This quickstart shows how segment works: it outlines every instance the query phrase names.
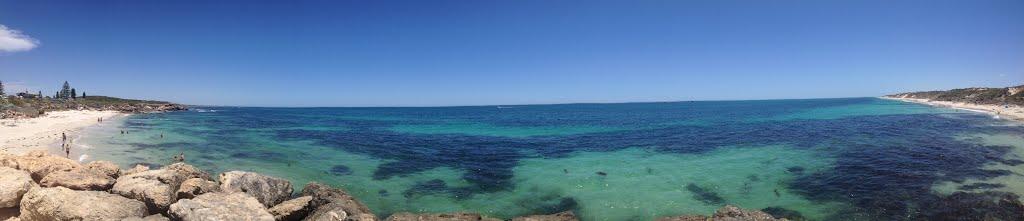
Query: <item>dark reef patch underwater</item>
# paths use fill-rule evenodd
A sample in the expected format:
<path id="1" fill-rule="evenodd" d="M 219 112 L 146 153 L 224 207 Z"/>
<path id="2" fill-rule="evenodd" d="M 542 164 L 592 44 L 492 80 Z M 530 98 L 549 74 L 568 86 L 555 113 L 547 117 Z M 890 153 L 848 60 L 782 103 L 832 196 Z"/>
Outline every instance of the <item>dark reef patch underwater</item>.
<path id="1" fill-rule="evenodd" d="M 476 211 L 498 217 L 574 209 L 585 220 L 650 220 L 655 217 L 682 214 L 708 214 L 725 203 L 801 220 L 1024 220 L 1024 209 L 1018 196 L 1024 192 L 1024 126 L 979 114 L 873 98 L 844 99 L 540 105 L 419 108 L 257 108 L 201 107 L 199 111 L 132 116 L 117 123 L 89 130 L 83 142 L 91 159 L 111 160 L 125 165 L 143 162 L 165 165 L 173 155 L 183 151 L 190 162 L 207 170 L 249 170 L 290 179 L 300 183 L 314 180 L 344 187 L 382 215 L 403 211 L 422 212 Z"/>

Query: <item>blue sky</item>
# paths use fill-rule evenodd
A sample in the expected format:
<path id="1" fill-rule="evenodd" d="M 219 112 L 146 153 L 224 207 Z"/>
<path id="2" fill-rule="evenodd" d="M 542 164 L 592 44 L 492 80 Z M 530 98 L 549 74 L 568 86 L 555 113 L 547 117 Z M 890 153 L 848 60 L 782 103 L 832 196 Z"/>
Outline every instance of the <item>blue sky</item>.
<path id="1" fill-rule="evenodd" d="M 704 1 L 492 1 L 488 0 L 432 1 L 99 1 L 0 0 L 0 36 L 0 63 L 0 79 L 11 88 L 53 93 L 65 79 L 88 94 L 166 100 L 190 104 L 261 106 L 419 106 L 642 101 L 762 99 L 876 96 L 894 92 L 977 86 L 1005 86 L 1024 83 L 1024 0 L 910 1 L 740 1 L 726 0 Z M 13 45 L 19 39 L 32 45 Z"/>

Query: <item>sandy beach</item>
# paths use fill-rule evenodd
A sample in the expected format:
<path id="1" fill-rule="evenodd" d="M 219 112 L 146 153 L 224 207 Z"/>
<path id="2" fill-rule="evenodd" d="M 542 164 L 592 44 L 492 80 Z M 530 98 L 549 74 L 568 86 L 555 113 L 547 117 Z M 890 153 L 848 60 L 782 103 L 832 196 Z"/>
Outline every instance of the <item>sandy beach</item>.
<path id="1" fill-rule="evenodd" d="M 984 105 L 967 103 L 943 101 L 934 101 L 926 99 L 905 98 L 885 97 L 881 97 L 884 99 L 889 99 L 923 104 L 942 107 L 952 108 L 985 113 L 998 116 L 1001 118 L 1023 122 L 1024 122 L 1024 107 L 1013 105 L 1004 106 L 1000 105 Z"/>
<path id="2" fill-rule="evenodd" d="M 102 118 L 106 122 L 114 118 L 127 115 L 116 111 L 104 111 L 77 110 L 73 111 L 57 111 L 48 113 L 44 116 L 27 119 L 4 119 L 0 120 L 0 151 L 15 154 L 22 154 L 34 150 L 46 150 L 52 153 L 60 152 L 55 146 L 62 140 L 61 133 L 66 133 L 69 138 L 80 132 L 82 128 L 100 123 L 98 119 Z"/>

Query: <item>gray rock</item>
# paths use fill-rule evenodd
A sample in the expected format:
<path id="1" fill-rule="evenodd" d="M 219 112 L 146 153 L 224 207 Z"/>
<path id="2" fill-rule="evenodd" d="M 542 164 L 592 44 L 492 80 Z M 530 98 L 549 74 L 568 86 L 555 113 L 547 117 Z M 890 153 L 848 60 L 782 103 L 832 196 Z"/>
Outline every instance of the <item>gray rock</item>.
<path id="1" fill-rule="evenodd" d="M 126 197 L 144 202 L 149 209 L 149 213 L 165 213 L 169 206 L 176 201 L 176 192 L 183 180 L 174 171 L 159 169 L 119 176 L 110 192 Z"/>
<path id="2" fill-rule="evenodd" d="M 534 215 L 514 218 L 512 221 L 577 221 L 579 220 L 572 211 L 567 211 L 549 215 Z"/>
<path id="3" fill-rule="evenodd" d="M 59 186 L 68 188 L 74 190 L 81 190 L 104 191 L 110 189 L 113 185 L 115 180 L 113 178 L 99 172 L 93 170 L 83 169 L 75 169 L 71 171 L 57 171 L 50 173 L 40 181 L 40 185 L 44 187 L 55 187 Z"/>
<path id="4" fill-rule="evenodd" d="M 113 178 L 117 178 L 120 174 L 120 168 L 115 164 L 109 161 L 93 161 L 83 165 L 84 169 L 92 170 L 110 177 Z"/>
<path id="5" fill-rule="evenodd" d="M 142 172 L 149 171 L 150 169 L 150 167 L 144 165 L 138 164 L 140 165 L 135 165 L 133 168 L 126 170 L 121 171 L 121 175 L 119 176 L 129 175 Z"/>
<path id="6" fill-rule="evenodd" d="M 481 215 L 472 213 L 457 212 L 455 213 L 429 214 L 423 214 L 401 213 L 394 214 L 386 219 L 386 221 L 502 221 L 499 219 L 485 217 Z"/>
<path id="7" fill-rule="evenodd" d="M 656 219 L 656 221 L 712 221 L 711 217 L 709 217 L 702 215 L 682 215 L 684 216 L 664 217 Z"/>
<path id="8" fill-rule="evenodd" d="M 50 173 L 56 171 L 69 171 L 80 166 L 77 162 L 66 158 L 49 155 L 44 151 L 33 151 L 23 156 L 8 156 L 0 159 L 1 160 L 0 164 L 9 167 L 29 172 L 33 180 L 38 181 L 40 180 Z"/>
<path id="9" fill-rule="evenodd" d="M 309 182 L 303 189 L 301 193 L 302 196 L 311 196 L 314 198 L 311 202 L 316 209 L 314 213 L 321 210 L 328 210 L 333 208 L 321 208 L 331 203 L 337 209 L 343 210 L 349 217 L 369 217 L 365 219 L 376 220 L 378 219 L 376 217 L 368 207 L 341 189 L 333 188 L 326 185 L 314 182 Z"/>
<path id="10" fill-rule="evenodd" d="M 226 193 L 217 192 L 200 195 L 193 199 L 183 199 L 170 206 L 168 213 L 173 220 L 191 221 L 271 221 L 275 219 L 271 214 L 267 212 L 264 206 L 254 198 L 244 193 Z"/>
<path id="11" fill-rule="evenodd" d="M 348 213 L 346 213 L 342 205 L 335 203 L 331 203 L 329 204 L 323 205 L 316 208 L 310 215 L 306 217 L 303 221 L 346 221 L 357 220 L 356 217 L 349 217 Z M 377 221 L 373 218 L 371 219 L 366 219 L 366 221 Z"/>
<path id="12" fill-rule="evenodd" d="M 35 186 L 29 173 L 28 172 L 6 167 L 0 167 L 0 208 L 9 208 L 18 206 L 24 194 L 26 193 Z"/>
<path id="13" fill-rule="evenodd" d="M 276 205 L 268 210 L 269 213 L 274 216 L 275 220 L 282 221 L 296 221 L 300 220 L 305 217 L 311 212 L 313 208 L 311 202 L 313 198 L 310 195 L 301 197 L 285 201 Z"/>
<path id="14" fill-rule="evenodd" d="M 180 163 L 176 163 L 163 167 L 162 169 L 170 170 L 174 171 L 185 180 L 186 179 L 195 178 L 199 178 L 205 180 L 211 180 L 210 174 L 191 165 L 179 162 Z"/>
<path id="15" fill-rule="evenodd" d="M 672 217 L 666 217 L 657 219 L 657 221 L 787 221 L 789 220 L 784 218 L 780 219 L 776 219 L 769 214 L 764 212 L 755 210 L 753 211 L 744 210 L 732 205 L 727 205 L 715 211 L 717 212 L 711 217 L 699 215 L 688 215 Z"/>
<path id="16" fill-rule="evenodd" d="M 170 221 L 170 219 L 160 214 L 154 214 L 156 215 L 152 215 L 140 218 L 138 217 L 127 218 L 120 221 Z"/>
<path id="17" fill-rule="evenodd" d="M 79 220 L 118 220 L 131 217 L 141 217 L 147 215 L 147 209 L 143 203 L 105 192 L 97 191 L 76 191 L 61 187 L 53 188 L 34 188 L 25 194 L 20 204 L 20 220 L 25 221 Z"/>
<path id="18" fill-rule="evenodd" d="M 717 212 L 711 217 L 715 220 L 728 221 L 767 221 L 788 220 L 786 219 L 777 219 L 769 214 L 762 211 L 756 210 L 744 210 L 732 205 L 727 205 L 715 211 Z"/>
<path id="19" fill-rule="evenodd" d="M 186 180 L 182 182 L 179 188 L 176 193 L 177 199 L 191 199 L 199 195 L 211 192 L 215 192 L 220 191 L 220 187 L 217 183 L 199 178 L 192 178 Z"/>
<path id="20" fill-rule="evenodd" d="M 262 175 L 257 173 L 240 171 L 231 171 L 220 174 L 220 178 L 221 190 L 227 192 L 242 192 L 250 195 L 254 197 L 261 203 L 267 207 L 271 207 L 286 200 L 291 196 L 293 191 L 291 183 L 284 179 Z"/>

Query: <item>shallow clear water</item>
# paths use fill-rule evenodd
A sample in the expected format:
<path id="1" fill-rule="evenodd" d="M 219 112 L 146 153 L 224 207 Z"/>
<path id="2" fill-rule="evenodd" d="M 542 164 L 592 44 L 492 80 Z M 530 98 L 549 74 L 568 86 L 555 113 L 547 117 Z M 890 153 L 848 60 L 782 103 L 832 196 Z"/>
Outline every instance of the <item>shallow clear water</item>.
<path id="1" fill-rule="evenodd" d="M 655 217 L 683 214 L 709 214 L 722 205 L 731 204 L 814 220 L 930 219 L 941 217 L 992 215 L 1000 218 L 1020 215 L 986 199 L 1024 194 L 1024 126 L 979 114 L 873 98 L 839 99 L 496 106 L 419 108 L 263 108 L 199 107 L 187 112 L 137 115 L 89 129 L 76 145 L 91 160 L 111 160 L 126 166 L 137 163 L 166 164 L 178 152 L 184 152 L 189 163 L 212 171 L 245 170 L 291 179 L 299 189 L 305 182 L 318 181 L 345 188 L 378 213 L 474 211 L 501 218 L 574 209 L 585 220 L 650 220 Z M 965 213 L 951 204 L 973 209 Z"/>

